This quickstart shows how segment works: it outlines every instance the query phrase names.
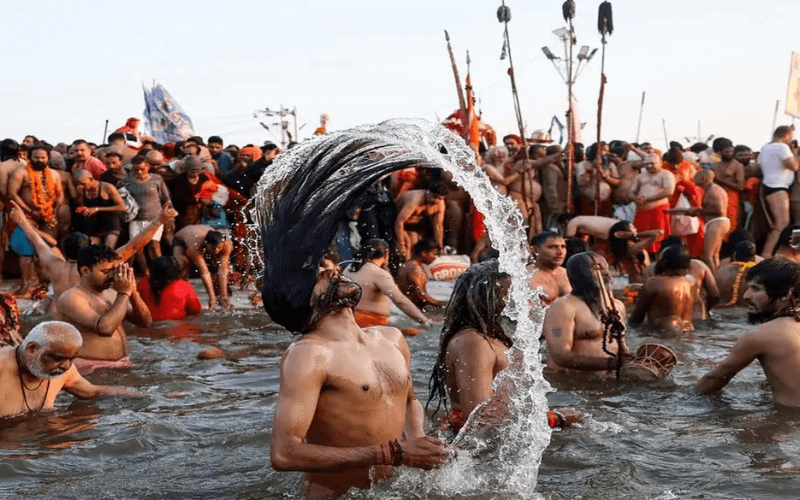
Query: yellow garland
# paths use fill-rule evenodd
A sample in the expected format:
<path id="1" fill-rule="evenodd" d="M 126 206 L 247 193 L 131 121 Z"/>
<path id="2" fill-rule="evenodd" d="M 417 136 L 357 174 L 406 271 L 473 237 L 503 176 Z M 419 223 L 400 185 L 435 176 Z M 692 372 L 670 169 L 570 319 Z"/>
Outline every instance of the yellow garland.
<path id="1" fill-rule="evenodd" d="M 54 207 L 58 198 L 59 191 L 58 190 L 60 181 L 56 181 L 49 168 L 46 168 L 42 171 L 38 171 L 33 168 L 31 162 L 26 166 L 30 181 L 31 198 L 35 209 L 39 211 L 45 223 L 49 226 L 54 226 L 56 223 L 56 219 Z"/>

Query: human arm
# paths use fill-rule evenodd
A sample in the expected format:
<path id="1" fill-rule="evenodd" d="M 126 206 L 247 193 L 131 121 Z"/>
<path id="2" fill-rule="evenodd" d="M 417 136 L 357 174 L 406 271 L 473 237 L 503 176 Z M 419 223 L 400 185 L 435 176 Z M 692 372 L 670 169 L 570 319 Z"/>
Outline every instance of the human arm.
<path id="1" fill-rule="evenodd" d="M 136 290 L 136 285 L 131 267 L 122 264 L 114 269 L 114 283 L 112 287 L 117 293 L 115 300 L 106 312 L 100 316 L 88 302 L 83 295 L 76 292 L 74 288 L 69 290 L 60 296 L 57 303 L 57 310 L 64 320 L 78 327 L 83 330 L 93 332 L 102 337 L 111 337 L 119 329 L 126 317 L 131 296 Z"/>
<path id="2" fill-rule="evenodd" d="M 783 154 L 781 159 L 784 167 L 792 171 L 797 172 L 800 166 L 800 162 L 798 159 L 798 151 L 791 146 L 787 144 L 786 149 L 787 151 Z"/>
<path id="3" fill-rule="evenodd" d="M 120 386 L 96 385 L 91 383 L 81 376 L 73 364 L 65 374 L 65 379 L 63 389 L 73 395 L 81 399 L 90 399 L 102 396 L 114 396 L 118 395 L 127 396 L 134 396 L 138 397 L 143 395 L 141 392 Z"/>
<path id="4" fill-rule="evenodd" d="M 39 260 L 39 264 L 42 269 L 44 275 L 48 278 L 52 278 L 56 266 L 65 262 L 62 256 L 54 252 L 49 244 L 44 241 L 40 234 L 30 223 L 23 213 L 21 209 L 15 202 L 11 201 L 12 209 L 9 216 L 22 230 L 25 235 L 34 247 Z"/>
<path id="5" fill-rule="evenodd" d="M 401 309 L 405 314 L 414 319 L 421 324 L 427 326 L 432 323 L 401 291 L 391 275 L 388 271 L 378 268 L 372 268 L 372 275 L 375 284 L 380 291 L 391 299 L 397 307 Z"/>
<path id="6" fill-rule="evenodd" d="M 664 231 L 660 229 L 655 229 L 653 230 L 643 231 L 636 234 L 638 241 L 630 248 L 630 253 L 635 254 L 651 246 L 655 242 L 658 237 L 664 233 Z"/>
<path id="7" fill-rule="evenodd" d="M 706 308 L 708 312 L 720 301 L 720 293 L 716 278 L 708 265 L 699 260 L 692 260 L 704 268 L 704 274 L 702 282 L 702 286 L 706 293 Z"/>
<path id="8" fill-rule="evenodd" d="M 140 327 L 149 327 L 152 323 L 152 317 L 149 308 L 140 295 L 135 285 L 131 291 L 129 303 L 130 307 L 127 309 L 125 319 Z M 125 266 L 130 273 L 131 278 L 135 284 L 135 280 L 132 268 L 126 264 L 121 265 Z"/>
<path id="9" fill-rule="evenodd" d="M 440 249 L 444 247 L 444 221 L 446 206 L 445 200 L 441 199 L 437 204 L 437 209 L 431 219 L 432 230 L 434 239 Z"/>
<path id="10" fill-rule="evenodd" d="M 8 195 L 9 199 L 18 205 L 22 209 L 25 214 L 33 214 L 33 209 L 30 208 L 19 195 L 19 192 L 22 186 L 24 178 L 26 174 L 26 169 L 22 168 L 19 168 L 11 174 L 8 185 Z"/>
<path id="11" fill-rule="evenodd" d="M 420 265 L 415 265 L 413 271 L 409 272 L 407 279 L 408 287 L 408 298 L 414 303 L 418 303 L 422 302 L 436 307 L 445 306 L 446 302 L 439 301 L 431 296 L 427 293 L 427 277 L 424 271 Z"/>
<path id="12" fill-rule="evenodd" d="M 200 313 L 202 306 L 198 298 L 195 290 L 193 286 L 188 281 L 184 281 L 185 295 L 185 306 L 184 304 L 185 312 L 189 315 L 195 315 Z"/>
<path id="13" fill-rule="evenodd" d="M 702 377 L 698 382 L 696 387 L 699 393 L 708 394 L 720 391 L 737 373 L 746 367 L 761 355 L 763 351 L 761 344 L 757 339 L 755 332 L 748 332 L 741 336 L 735 343 L 731 351 L 727 357 L 713 369 Z"/>
<path id="14" fill-rule="evenodd" d="M 217 299 L 213 284 L 213 279 L 211 275 L 202 253 L 190 248 L 186 248 L 185 255 L 189 262 L 195 265 L 199 272 L 202 283 L 208 294 L 208 308 L 212 311 L 216 309 Z"/>
<path id="15" fill-rule="evenodd" d="M 415 193 L 406 193 L 399 198 L 404 202 L 395 219 L 395 233 L 401 255 L 405 256 L 411 248 L 407 241 L 408 237 L 404 227 L 406 223 L 413 215 L 418 205 L 417 200 L 410 199 L 410 195 Z"/>
<path id="16" fill-rule="evenodd" d="M 628 324 L 633 325 L 641 324 L 644 320 L 648 311 L 653 303 L 654 295 L 647 282 L 638 297 L 633 312 L 628 320 Z"/>
<path id="17" fill-rule="evenodd" d="M 136 254 L 142 250 L 161 226 L 171 220 L 178 215 L 178 212 L 172 208 L 169 202 L 163 205 L 161 212 L 157 218 L 155 219 L 140 233 L 123 246 L 116 250 L 117 254 L 124 263 L 129 260 Z"/>
<path id="18" fill-rule="evenodd" d="M 615 358 L 611 356 L 594 356 L 576 353 L 572 351 L 575 340 L 575 312 L 574 307 L 569 306 L 564 298 L 555 301 L 546 312 L 543 329 L 548 346 L 550 355 L 558 366 L 585 371 L 596 371 L 611 370 L 615 365 L 613 363 Z"/>
<path id="19" fill-rule="evenodd" d="M 102 207 L 91 207 L 86 209 L 85 213 L 88 215 L 93 215 L 102 212 L 124 212 L 125 208 L 124 203 L 116 188 L 112 185 L 108 183 L 102 183 L 101 185 L 103 190 L 114 203 L 114 206 Z"/>

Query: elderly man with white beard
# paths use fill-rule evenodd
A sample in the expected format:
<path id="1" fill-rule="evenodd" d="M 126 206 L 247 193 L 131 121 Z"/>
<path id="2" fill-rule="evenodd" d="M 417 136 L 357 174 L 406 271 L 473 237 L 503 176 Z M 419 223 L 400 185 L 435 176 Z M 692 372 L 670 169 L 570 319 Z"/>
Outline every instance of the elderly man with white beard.
<path id="1" fill-rule="evenodd" d="M 140 394 L 124 387 L 95 385 L 83 378 L 71 362 L 77 355 L 82 344 L 82 337 L 76 328 L 66 322 L 50 321 L 38 324 L 29 333 L 20 346 L 0 349 L 0 388 L 5 395 L 0 401 L 0 418 L 35 412 L 53 408 L 55 399 L 62 389 L 81 399 L 86 399 L 109 395 L 126 395 L 135 396 Z"/>

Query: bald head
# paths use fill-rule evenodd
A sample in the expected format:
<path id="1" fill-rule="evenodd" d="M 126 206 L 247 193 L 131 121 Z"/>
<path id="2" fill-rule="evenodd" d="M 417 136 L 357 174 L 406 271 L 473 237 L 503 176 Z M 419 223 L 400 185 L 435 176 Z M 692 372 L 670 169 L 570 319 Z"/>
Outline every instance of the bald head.
<path id="1" fill-rule="evenodd" d="M 644 165 L 647 170 L 652 173 L 656 172 L 661 169 L 662 165 L 662 160 L 660 156 L 656 154 L 651 154 L 646 155 L 644 159 Z"/>
<path id="2" fill-rule="evenodd" d="M 160 151 L 152 150 L 147 153 L 145 157 L 147 162 L 153 165 L 160 165 L 164 164 L 164 156 Z"/>
<path id="3" fill-rule="evenodd" d="M 73 178 L 77 185 L 84 181 L 88 180 L 93 179 L 93 175 L 87 170 L 82 168 L 78 168 L 73 174 Z"/>
<path id="4" fill-rule="evenodd" d="M 697 172 L 694 177 L 694 182 L 699 186 L 705 188 L 711 185 L 714 181 L 715 176 L 714 172 L 709 169 L 705 169 Z"/>

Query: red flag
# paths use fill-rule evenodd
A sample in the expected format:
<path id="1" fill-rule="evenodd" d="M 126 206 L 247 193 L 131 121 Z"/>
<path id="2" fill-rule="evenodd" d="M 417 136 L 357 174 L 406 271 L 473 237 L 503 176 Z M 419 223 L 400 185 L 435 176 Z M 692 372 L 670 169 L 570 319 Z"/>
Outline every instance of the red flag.
<path id="1" fill-rule="evenodd" d="M 468 132 L 466 138 L 468 144 L 477 148 L 480 143 L 480 135 L 479 118 L 476 116 L 474 108 L 474 100 L 470 74 L 468 74 L 466 78 L 467 104 Z"/>

